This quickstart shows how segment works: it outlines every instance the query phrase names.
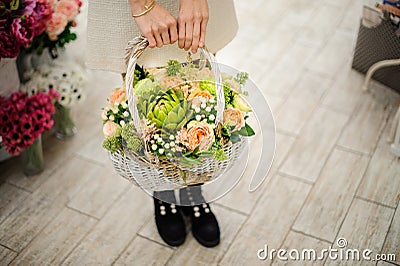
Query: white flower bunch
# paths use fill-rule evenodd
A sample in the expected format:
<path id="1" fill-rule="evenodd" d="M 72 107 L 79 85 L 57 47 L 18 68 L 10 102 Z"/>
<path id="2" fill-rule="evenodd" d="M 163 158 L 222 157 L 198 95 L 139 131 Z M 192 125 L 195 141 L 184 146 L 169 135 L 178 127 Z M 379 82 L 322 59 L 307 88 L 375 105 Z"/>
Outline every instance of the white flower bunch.
<path id="1" fill-rule="evenodd" d="M 58 101 L 59 104 L 69 107 L 83 100 L 84 96 L 83 93 L 83 89 L 86 84 L 86 77 L 84 69 L 76 65 L 52 65 L 54 66 L 43 65 L 37 70 L 32 72 L 29 77 L 30 79 L 24 86 L 24 90 L 30 93 L 34 93 L 38 91 L 47 91 L 52 88 L 60 93 L 60 97 Z"/>

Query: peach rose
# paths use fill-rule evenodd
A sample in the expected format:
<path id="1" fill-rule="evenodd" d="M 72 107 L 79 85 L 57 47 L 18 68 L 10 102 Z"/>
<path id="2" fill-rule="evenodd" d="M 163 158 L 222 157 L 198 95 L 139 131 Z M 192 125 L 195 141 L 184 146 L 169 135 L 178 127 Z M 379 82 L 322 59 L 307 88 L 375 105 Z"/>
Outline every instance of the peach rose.
<path id="1" fill-rule="evenodd" d="M 46 26 L 46 32 L 48 35 L 50 40 L 55 41 L 58 39 L 58 35 L 62 33 L 65 29 L 66 26 L 68 22 L 67 18 L 64 14 L 58 13 L 54 13 L 51 18 L 51 19 L 47 21 Z"/>
<path id="2" fill-rule="evenodd" d="M 126 94 L 126 90 L 123 88 L 119 88 L 121 89 L 117 89 L 112 92 L 109 97 L 109 101 L 111 105 L 118 105 L 123 102 L 126 101 L 127 98 Z"/>
<path id="3" fill-rule="evenodd" d="M 198 146 L 200 151 L 204 151 L 210 148 L 210 147 L 214 141 L 214 134 L 212 126 L 204 122 L 193 122 L 188 124 L 187 133 L 188 148 L 189 150 L 193 150 L 197 148 Z"/>
<path id="4" fill-rule="evenodd" d="M 111 121 L 107 121 L 103 126 L 103 133 L 105 137 L 111 137 L 118 136 L 121 134 L 121 130 L 122 130 L 121 126 Z"/>
<path id="5" fill-rule="evenodd" d="M 213 96 L 207 91 L 203 91 L 197 90 L 199 91 L 195 91 L 189 95 L 188 100 L 191 100 L 192 102 L 192 106 L 195 108 L 200 106 L 202 102 L 202 98 L 203 99 L 209 100 L 213 98 Z"/>
<path id="6" fill-rule="evenodd" d="M 233 126 L 236 127 L 232 130 L 235 131 L 241 129 L 245 124 L 245 122 L 243 112 L 238 109 L 234 108 L 229 108 L 225 110 L 223 116 L 223 123 L 229 126 Z"/>
<path id="7" fill-rule="evenodd" d="M 57 4 L 55 10 L 56 13 L 60 13 L 65 15 L 66 16 L 68 21 L 71 21 L 78 15 L 79 11 L 79 7 L 78 3 L 74 0 L 60 0 Z"/>

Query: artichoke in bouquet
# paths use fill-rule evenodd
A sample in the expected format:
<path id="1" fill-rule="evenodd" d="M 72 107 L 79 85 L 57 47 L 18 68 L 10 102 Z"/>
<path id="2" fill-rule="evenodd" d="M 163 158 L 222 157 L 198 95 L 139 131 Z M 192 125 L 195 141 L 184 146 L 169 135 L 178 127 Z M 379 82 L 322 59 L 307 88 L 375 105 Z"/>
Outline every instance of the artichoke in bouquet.
<path id="1" fill-rule="evenodd" d="M 162 95 L 152 99 L 156 99 L 146 107 L 148 111 L 146 117 L 158 127 L 170 132 L 176 130 L 180 128 L 188 122 L 193 115 L 193 110 L 191 110 L 189 102 L 185 100 L 182 90 L 176 89 L 178 90 L 170 89 Z"/>

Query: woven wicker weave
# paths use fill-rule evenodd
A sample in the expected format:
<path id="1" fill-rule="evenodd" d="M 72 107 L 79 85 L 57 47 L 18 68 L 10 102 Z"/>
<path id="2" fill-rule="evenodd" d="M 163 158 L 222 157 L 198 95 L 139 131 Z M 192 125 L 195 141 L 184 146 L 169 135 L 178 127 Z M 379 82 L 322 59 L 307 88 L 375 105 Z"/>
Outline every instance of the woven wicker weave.
<path id="1" fill-rule="evenodd" d="M 209 158 L 203 161 L 201 165 L 196 167 L 183 169 L 186 175 L 186 181 L 183 180 L 181 173 L 173 163 L 167 162 L 163 162 L 157 165 L 150 162 L 144 163 L 141 158 L 128 157 L 119 153 L 113 153 L 109 152 L 109 156 L 116 171 L 124 178 L 136 185 L 140 185 L 143 189 L 158 191 L 175 189 L 195 184 L 199 184 L 209 182 L 217 178 L 231 165 L 236 161 L 242 152 L 247 142 L 244 138 L 241 142 L 225 147 L 224 151 L 228 158 L 223 161 L 219 161 L 212 158 Z"/>
<path id="2" fill-rule="evenodd" d="M 373 28 L 367 28 L 361 22 L 356 45 L 352 65 L 354 69 L 362 73 L 366 73 L 373 64 L 383 60 L 394 59 L 400 59 L 400 38 L 396 36 L 393 25 L 387 20 L 382 20 L 382 23 Z M 376 80 L 387 86 L 392 88 L 399 92 L 400 92 L 400 66 L 390 66 L 392 67 L 387 67 L 377 70 L 373 77 Z"/>

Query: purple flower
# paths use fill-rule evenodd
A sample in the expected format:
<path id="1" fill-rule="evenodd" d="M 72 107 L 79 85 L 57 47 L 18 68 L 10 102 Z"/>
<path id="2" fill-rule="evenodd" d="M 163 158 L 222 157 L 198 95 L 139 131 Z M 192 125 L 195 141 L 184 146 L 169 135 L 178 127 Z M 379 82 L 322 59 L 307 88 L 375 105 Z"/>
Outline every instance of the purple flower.
<path id="1" fill-rule="evenodd" d="M 34 11 L 34 10 L 37 4 L 37 0 L 25 0 L 20 2 L 23 2 L 19 4 L 22 4 L 24 8 L 22 12 L 23 15 L 29 15 L 35 12 Z"/>
<path id="2" fill-rule="evenodd" d="M 52 10 L 50 4 L 46 1 L 37 1 L 37 3 L 34 10 L 32 14 L 35 19 L 35 26 L 36 24 L 35 31 L 35 36 L 38 36 L 44 32 L 46 28 L 46 24 L 49 19 L 51 18 L 52 14 Z"/>

